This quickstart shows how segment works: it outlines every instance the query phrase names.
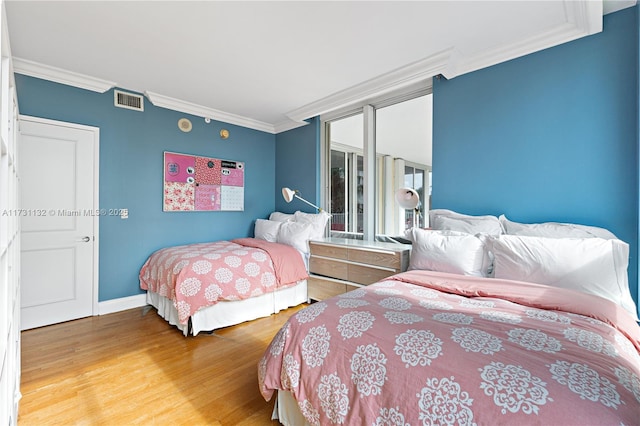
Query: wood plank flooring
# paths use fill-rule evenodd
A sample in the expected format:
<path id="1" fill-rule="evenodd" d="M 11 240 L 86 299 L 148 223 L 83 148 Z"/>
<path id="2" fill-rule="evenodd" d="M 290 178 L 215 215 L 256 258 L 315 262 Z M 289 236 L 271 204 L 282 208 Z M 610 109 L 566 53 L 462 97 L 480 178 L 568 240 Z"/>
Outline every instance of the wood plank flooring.
<path id="1" fill-rule="evenodd" d="M 219 330 L 212 334 L 185 337 L 175 328 L 159 317 L 153 308 L 139 308 L 97 317 L 92 317 L 22 332 L 22 380 L 18 422 L 20 426 L 43 425 L 278 425 L 277 421 L 270 421 L 274 399 L 267 403 L 259 392 L 257 380 L 257 364 L 271 339 L 288 318 L 305 305 L 301 305 L 268 317 Z"/>

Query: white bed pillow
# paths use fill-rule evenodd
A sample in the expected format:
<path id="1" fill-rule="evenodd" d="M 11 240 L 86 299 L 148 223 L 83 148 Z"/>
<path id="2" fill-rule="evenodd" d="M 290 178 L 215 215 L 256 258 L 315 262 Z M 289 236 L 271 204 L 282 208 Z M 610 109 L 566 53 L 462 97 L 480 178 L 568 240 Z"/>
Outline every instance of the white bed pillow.
<path id="1" fill-rule="evenodd" d="M 280 212 L 272 212 L 269 217 L 269 220 L 281 222 L 286 222 L 295 220 L 294 219 L 294 214 L 288 214 Z"/>
<path id="2" fill-rule="evenodd" d="M 311 224 L 290 221 L 288 222 L 283 222 L 280 227 L 278 233 L 277 240 L 276 242 L 289 245 L 295 248 L 300 252 L 305 255 L 309 253 L 308 241 L 310 238 L 311 233 L 313 229 Z"/>
<path id="3" fill-rule="evenodd" d="M 446 230 L 462 232 L 474 235 L 480 233 L 492 235 L 499 235 L 503 232 L 501 224 L 497 217 L 493 216 L 457 216 L 435 215 L 431 227 L 436 230 Z"/>
<path id="4" fill-rule="evenodd" d="M 280 227 L 283 222 L 272 220 L 256 219 L 255 224 L 254 234 L 255 238 L 262 239 L 271 242 L 277 242 L 277 238 Z"/>
<path id="5" fill-rule="evenodd" d="M 469 216 L 451 210 L 445 209 L 433 209 L 428 211 L 429 220 L 429 224 L 432 225 L 435 219 L 435 217 L 439 216 L 458 217 L 464 217 Z"/>
<path id="6" fill-rule="evenodd" d="M 511 221 L 507 219 L 505 215 L 501 215 L 499 219 L 506 234 L 524 236 L 534 236 L 556 238 L 586 238 L 595 237 L 607 239 L 618 239 L 615 235 L 606 229 L 598 227 L 577 224 L 552 222 L 525 224 Z"/>
<path id="7" fill-rule="evenodd" d="M 302 223 L 307 223 L 312 225 L 312 232 L 309 239 L 319 239 L 325 237 L 325 231 L 326 225 L 331 215 L 323 210 L 316 214 L 306 213 L 300 211 L 296 211 L 294 215 L 294 221 Z"/>
<path id="8" fill-rule="evenodd" d="M 475 236 L 467 233 L 452 231 L 423 230 L 416 227 L 406 231 L 405 235 L 412 243 L 410 258 L 409 270 L 428 270 L 453 273 L 465 275 L 486 277 L 491 263 L 489 254 L 485 249 L 483 242 Z"/>
<path id="9" fill-rule="evenodd" d="M 536 283 L 576 290 L 606 298 L 625 308 L 637 319 L 637 309 L 629 290 L 627 270 L 629 253 L 629 244 L 617 239 L 589 238 L 559 238 L 504 235 L 497 237 L 487 237 L 486 242 L 494 257 L 494 272 L 495 278 L 509 279 Z"/>
<path id="10" fill-rule="evenodd" d="M 446 217 L 462 219 L 466 218 L 469 219 L 473 219 L 479 221 L 486 221 L 492 223 L 499 222 L 498 217 L 491 215 L 470 215 L 457 212 L 452 210 L 446 209 L 433 209 L 428 211 L 429 219 L 429 223 L 432 227 L 437 217 Z"/>

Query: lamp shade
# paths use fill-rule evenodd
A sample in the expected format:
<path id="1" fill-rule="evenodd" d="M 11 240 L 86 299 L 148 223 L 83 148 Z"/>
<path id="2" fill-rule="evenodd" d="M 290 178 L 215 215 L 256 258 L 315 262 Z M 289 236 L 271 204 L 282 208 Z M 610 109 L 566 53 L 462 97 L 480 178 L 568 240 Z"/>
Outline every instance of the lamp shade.
<path id="1" fill-rule="evenodd" d="M 410 188 L 399 188 L 395 194 L 395 198 L 401 208 L 406 209 L 416 209 L 419 204 L 419 195 L 414 189 Z"/>
<path id="2" fill-rule="evenodd" d="M 285 187 L 282 188 L 282 193 L 283 197 L 287 203 L 290 203 L 293 199 L 295 195 L 295 191 L 289 188 Z"/>

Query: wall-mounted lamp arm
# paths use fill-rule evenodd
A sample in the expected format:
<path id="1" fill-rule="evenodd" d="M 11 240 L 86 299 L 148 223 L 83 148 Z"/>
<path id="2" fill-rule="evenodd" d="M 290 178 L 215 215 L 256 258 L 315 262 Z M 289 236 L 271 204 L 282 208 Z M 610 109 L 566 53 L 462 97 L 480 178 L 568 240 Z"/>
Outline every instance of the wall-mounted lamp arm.
<path id="1" fill-rule="evenodd" d="M 300 191 L 296 190 L 293 190 L 289 188 L 285 187 L 282 188 L 282 193 L 283 197 L 287 203 L 289 203 L 294 199 L 292 198 L 296 198 L 313 207 L 319 211 L 323 211 L 324 210 L 315 205 L 298 195 Z"/>
<path id="2" fill-rule="evenodd" d="M 296 194 L 295 197 L 296 198 L 313 207 L 319 211 L 321 211 L 323 210 L 319 207 L 315 205 L 304 199 Z"/>

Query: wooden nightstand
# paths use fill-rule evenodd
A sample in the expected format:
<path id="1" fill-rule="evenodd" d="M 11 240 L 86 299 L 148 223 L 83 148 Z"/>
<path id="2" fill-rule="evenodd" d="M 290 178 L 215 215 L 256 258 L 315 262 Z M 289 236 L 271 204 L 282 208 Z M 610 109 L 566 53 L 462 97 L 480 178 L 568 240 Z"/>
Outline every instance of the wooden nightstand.
<path id="1" fill-rule="evenodd" d="M 321 240 L 309 241 L 310 253 L 309 265 L 310 277 L 308 281 L 308 299 L 313 300 L 320 300 L 347 292 L 363 285 L 368 285 L 400 272 L 406 271 L 409 263 L 410 245 L 337 238 L 326 238 Z"/>

